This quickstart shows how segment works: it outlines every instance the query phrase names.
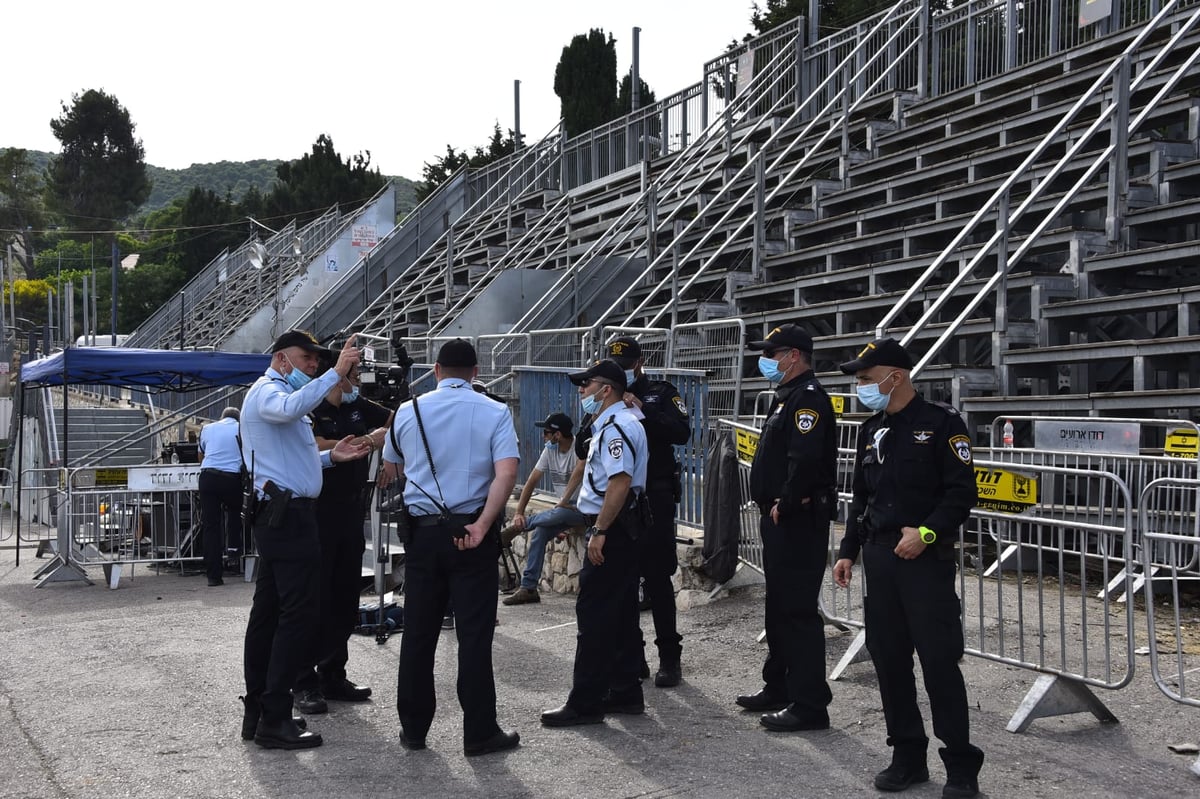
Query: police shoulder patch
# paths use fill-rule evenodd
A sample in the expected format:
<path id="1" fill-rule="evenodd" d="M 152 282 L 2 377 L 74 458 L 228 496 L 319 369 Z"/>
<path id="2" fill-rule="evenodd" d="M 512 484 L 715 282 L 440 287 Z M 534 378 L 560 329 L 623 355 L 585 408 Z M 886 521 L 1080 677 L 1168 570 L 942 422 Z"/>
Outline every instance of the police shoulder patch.
<path id="1" fill-rule="evenodd" d="M 685 405 L 680 396 L 676 395 L 672 400 L 675 406 L 682 414 L 687 415 L 687 409 Z"/>
<path id="2" fill-rule="evenodd" d="M 819 420 L 819 414 L 814 410 L 805 408 L 797 410 L 795 414 L 795 422 L 797 430 L 803 434 L 809 433 L 816 425 Z"/>
<path id="3" fill-rule="evenodd" d="M 950 438 L 948 442 L 957 457 L 965 464 L 970 464 L 972 461 L 972 454 L 970 442 L 968 437 L 964 435 L 957 435 Z"/>
<path id="4" fill-rule="evenodd" d="M 613 459 L 618 460 L 622 458 L 623 454 L 624 440 L 619 437 L 615 437 L 607 443 L 607 450 L 609 454 Z"/>

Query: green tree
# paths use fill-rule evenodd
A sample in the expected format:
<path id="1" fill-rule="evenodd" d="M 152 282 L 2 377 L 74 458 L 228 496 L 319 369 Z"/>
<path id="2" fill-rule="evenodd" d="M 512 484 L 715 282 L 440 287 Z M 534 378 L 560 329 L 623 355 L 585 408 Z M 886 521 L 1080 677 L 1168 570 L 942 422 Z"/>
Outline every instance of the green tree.
<path id="1" fill-rule="evenodd" d="M 171 255 L 166 261 L 179 268 L 186 280 L 194 276 L 224 249 L 236 249 L 247 237 L 248 231 L 244 224 L 246 217 L 228 196 L 222 197 L 210 189 L 192 188 L 179 208 L 178 228 L 175 232 Z"/>
<path id="2" fill-rule="evenodd" d="M 456 151 L 452 145 L 447 144 L 445 154 L 431 162 L 424 162 L 422 172 L 422 182 L 418 185 L 417 201 L 420 202 L 430 195 L 461 168 L 469 162 L 470 158 L 466 151 Z"/>
<path id="3" fill-rule="evenodd" d="M 6 149 L 0 156 L 0 250 L 5 250 L 9 244 L 14 246 L 13 254 L 28 276 L 33 274 L 31 258 L 34 251 L 34 232 L 45 228 L 45 216 L 41 197 L 43 186 L 26 149 Z"/>
<path id="4" fill-rule="evenodd" d="M 606 37 L 603 29 L 591 29 L 588 34 L 575 36 L 563 50 L 555 71 L 554 90 L 561 102 L 561 115 L 566 135 L 573 138 L 621 115 L 626 111 L 617 105 L 617 61 L 614 38 L 610 34 Z"/>
<path id="5" fill-rule="evenodd" d="M 617 107 L 622 115 L 632 112 L 632 69 L 622 79 L 619 87 L 617 99 Z M 654 104 L 656 100 L 655 94 L 639 75 L 639 103 L 642 108 Z"/>
<path id="6" fill-rule="evenodd" d="M 136 210 L 149 197 L 152 187 L 147 175 L 142 142 L 134 137 L 135 126 L 128 111 L 114 97 L 99 90 L 89 90 L 73 96 L 71 105 L 62 104 L 62 116 L 50 122 L 51 130 L 62 145 L 62 153 L 51 160 L 47 172 L 48 199 L 52 208 L 67 218 L 69 227 L 79 230 L 110 230 Z"/>
<path id="7" fill-rule="evenodd" d="M 124 271 L 120 278 L 118 313 L 118 327 L 120 331 L 133 331 L 161 306 L 174 299 L 187 278 L 180 269 L 171 265 L 139 262 L 135 269 Z"/>
<path id="8" fill-rule="evenodd" d="M 318 217 L 334 204 L 345 204 L 352 207 L 357 207 L 368 200 L 388 182 L 376 169 L 370 169 L 370 152 L 359 153 L 343 162 L 335 149 L 332 139 L 325 134 L 320 134 L 309 153 L 297 160 L 280 164 L 277 168 L 278 183 L 267 197 L 265 203 L 266 215 L 282 221 L 279 226 L 294 218 L 300 226 Z"/>

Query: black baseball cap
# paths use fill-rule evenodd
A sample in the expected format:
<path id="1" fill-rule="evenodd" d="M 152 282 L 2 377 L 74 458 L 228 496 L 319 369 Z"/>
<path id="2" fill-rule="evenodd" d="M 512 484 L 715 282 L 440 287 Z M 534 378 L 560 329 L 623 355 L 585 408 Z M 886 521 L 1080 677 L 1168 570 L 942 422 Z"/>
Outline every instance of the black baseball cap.
<path id="1" fill-rule="evenodd" d="M 588 379 L 599 378 L 614 384 L 619 391 L 624 392 L 627 387 L 624 370 L 619 364 L 610 359 L 599 360 L 591 367 L 585 371 L 568 374 L 568 378 L 574 385 L 583 385 Z"/>
<path id="2" fill-rule="evenodd" d="M 769 332 L 764 340 L 754 341 L 749 342 L 748 347 L 753 350 L 762 350 L 770 353 L 777 349 L 794 348 L 810 354 L 813 352 L 813 344 L 811 336 L 802 328 L 795 324 L 788 323 L 774 328 Z"/>
<path id="3" fill-rule="evenodd" d="M 877 339 L 867 344 L 865 348 L 859 352 L 856 358 L 840 365 L 840 369 L 843 373 L 851 375 L 874 366 L 889 366 L 909 370 L 913 368 L 913 361 L 911 357 L 901 344 L 891 337 Z"/>
<path id="4" fill-rule="evenodd" d="M 329 355 L 329 350 L 323 346 L 307 331 L 293 329 L 285 332 L 278 337 L 273 344 L 271 350 L 272 354 L 290 347 L 299 347 L 309 352 L 324 356 Z"/>
<path id="5" fill-rule="evenodd" d="M 566 414 L 559 412 L 548 414 L 544 422 L 534 422 L 534 426 L 550 431 L 555 431 L 560 432 L 567 436 L 572 435 L 573 425 L 573 421 Z"/>
<path id="6" fill-rule="evenodd" d="M 470 342 L 460 338 L 456 338 L 443 344 L 438 353 L 436 363 L 444 367 L 459 368 L 476 367 L 478 362 L 475 349 Z"/>
<path id="7" fill-rule="evenodd" d="M 607 356 L 624 368 L 631 368 L 641 356 L 642 352 L 639 343 L 632 337 L 625 336 L 616 338 L 607 345 Z"/>

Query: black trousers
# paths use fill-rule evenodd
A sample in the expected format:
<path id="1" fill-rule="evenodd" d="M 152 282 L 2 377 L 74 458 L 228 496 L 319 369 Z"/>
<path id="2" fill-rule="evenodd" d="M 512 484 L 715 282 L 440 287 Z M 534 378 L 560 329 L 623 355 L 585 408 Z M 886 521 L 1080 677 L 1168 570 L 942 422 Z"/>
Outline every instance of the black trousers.
<path id="1" fill-rule="evenodd" d="M 223 572 L 224 554 L 226 547 L 242 550 L 241 521 L 242 486 L 240 474 L 207 469 L 202 469 L 199 476 L 198 485 L 203 535 L 203 556 L 206 574 L 210 578 L 220 578 Z"/>
<path id="2" fill-rule="evenodd" d="M 403 729 L 408 737 L 423 740 L 432 722 L 436 708 L 434 681 L 434 658 L 448 601 L 453 607 L 458 648 L 457 696 L 463 711 L 463 735 L 465 744 L 483 741 L 500 731 L 496 719 L 496 696 L 492 660 L 492 648 L 497 612 L 499 543 L 497 528 L 493 529 L 476 548 L 459 552 L 453 544 L 453 533 L 462 531 L 440 526 L 414 527 L 411 541 L 406 545 L 404 630 L 401 640 L 397 687 L 397 710 Z"/>
<path id="3" fill-rule="evenodd" d="M 278 529 L 267 526 L 264 513 L 253 528 L 259 554 L 259 570 L 245 638 L 244 663 L 247 703 L 260 703 L 264 723 L 278 723 L 291 717 L 292 703 L 291 689 L 300 670 L 307 663 L 319 617 L 319 565 L 321 556 L 313 503 L 293 503 L 289 505 L 283 525 Z"/>
<path id="4" fill-rule="evenodd" d="M 309 666 L 303 669 L 296 683 L 298 689 L 319 689 L 322 685 L 335 684 L 345 678 L 348 659 L 348 641 L 357 623 L 362 583 L 362 555 L 366 546 L 363 530 L 362 504 L 356 500 L 343 502 L 318 499 L 316 514 L 321 553 L 319 584 L 320 622 Z"/>
<path id="5" fill-rule="evenodd" d="M 579 713 L 600 713 L 603 698 L 610 689 L 616 695 L 625 697 L 641 692 L 639 677 L 641 659 L 640 632 L 637 595 L 638 575 L 637 546 L 618 522 L 608 529 L 603 550 L 604 564 L 596 566 L 585 556 L 580 574 L 576 610 L 578 632 L 572 686 L 567 703 Z"/>
<path id="6" fill-rule="evenodd" d="M 826 658 L 824 621 L 819 612 L 819 592 L 825 577 L 829 542 L 828 521 L 816 522 L 807 511 L 800 511 L 800 517 L 783 517 L 777 526 L 768 515 L 760 519 L 760 531 L 764 549 L 764 569 L 766 582 L 765 621 L 768 655 L 762 670 L 764 685 L 769 694 L 789 699 L 798 715 L 823 716 L 833 697 L 826 679 Z"/>
<path id="7" fill-rule="evenodd" d="M 651 481 L 646 491 L 654 520 L 651 529 L 642 533 L 637 540 L 638 562 L 646 599 L 650 605 L 660 662 L 677 662 L 680 658 L 682 637 L 677 630 L 675 595 L 672 579 L 678 565 L 675 538 L 675 519 L 676 507 L 672 483 L 657 483 Z"/>
<path id="8" fill-rule="evenodd" d="M 940 752 L 950 775 L 974 776 L 982 763 L 984 753 L 970 743 L 967 695 L 959 664 L 964 648 L 960 603 L 955 588 L 956 561 L 939 559 L 933 547 L 915 559 L 906 561 L 893 554 L 894 544 L 867 543 L 862 550 L 867 592 L 865 609 L 866 644 L 875 665 L 888 733 L 888 744 L 894 748 L 894 760 L 924 763 L 928 741 L 917 702 L 913 662 L 914 649 L 919 658 L 933 719 L 934 733 L 945 745 Z"/>

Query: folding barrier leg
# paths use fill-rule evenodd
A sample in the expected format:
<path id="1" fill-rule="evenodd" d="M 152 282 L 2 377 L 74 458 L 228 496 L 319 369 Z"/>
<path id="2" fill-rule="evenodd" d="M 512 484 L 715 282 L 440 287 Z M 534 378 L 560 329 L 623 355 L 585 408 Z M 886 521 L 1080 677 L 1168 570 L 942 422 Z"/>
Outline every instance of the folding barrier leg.
<path id="1" fill-rule="evenodd" d="M 34 577 L 42 577 L 35 587 L 41 587 L 48 583 L 54 582 L 85 581 L 89 586 L 93 584 L 81 566 L 64 558 L 60 555 L 55 555 L 54 559 L 40 569 Z"/>
<path id="2" fill-rule="evenodd" d="M 248 555 L 243 558 L 243 569 L 244 573 L 243 577 L 244 581 L 248 583 L 255 582 L 257 577 L 258 565 L 258 557 L 255 555 Z"/>
<path id="3" fill-rule="evenodd" d="M 122 564 L 117 562 L 105 562 L 102 567 L 105 575 L 105 580 L 111 590 L 116 590 L 119 586 L 122 570 Z"/>
<path id="4" fill-rule="evenodd" d="M 1022 570 L 1035 570 L 1039 564 L 1038 556 L 1035 551 L 1031 551 L 1031 547 L 1020 544 L 1009 544 L 997 560 L 990 565 L 984 572 L 984 577 L 992 577 L 1002 570 L 1009 573 L 1017 571 L 1019 565 Z"/>
<path id="5" fill-rule="evenodd" d="M 1119 721 L 1085 684 L 1056 675 L 1041 675 L 1026 695 L 1006 728 L 1010 732 L 1019 733 L 1025 731 L 1035 719 L 1090 711 L 1100 722 L 1115 723 Z"/>
<path id="6" fill-rule="evenodd" d="M 1195 763 L 1193 763 L 1190 769 L 1195 775 L 1200 776 L 1200 758 L 1198 758 Z"/>
<path id="7" fill-rule="evenodd" d="M 861 629 L 857 634 L 838 663 L 830 673 L 829 679 L 833 681 L 838 680 L 849 666 L 855 663 L 871 660 L 865 645 L 866 637 L 865 629 Z"/>

